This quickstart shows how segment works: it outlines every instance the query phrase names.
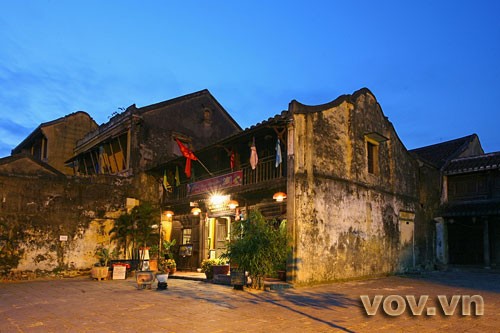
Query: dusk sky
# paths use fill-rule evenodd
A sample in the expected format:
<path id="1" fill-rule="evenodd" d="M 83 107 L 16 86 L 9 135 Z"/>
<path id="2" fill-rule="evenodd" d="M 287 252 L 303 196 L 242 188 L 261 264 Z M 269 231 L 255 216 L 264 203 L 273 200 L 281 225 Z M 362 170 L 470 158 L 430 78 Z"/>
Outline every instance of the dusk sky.
<path id="1" fill-rule="evenodd" d="M 207 88 L 244 129 L 285 110 L 293 99 L 305 104 L 323 104 L 364 87 L 371 90 L 407 148 L 411 149 L 477 133 L 486 152 L 500 151 L 499 127 L 500 115 L 500 1 L 425 1 L 118 1 L 14 1 L 0 0 L 0 157 L 4 157 L 40 124 L 80 110 L 86 111 L 100 124 L 108 121 L 112 114 L 135 103 L 139 107 L 159 102 Z"/>

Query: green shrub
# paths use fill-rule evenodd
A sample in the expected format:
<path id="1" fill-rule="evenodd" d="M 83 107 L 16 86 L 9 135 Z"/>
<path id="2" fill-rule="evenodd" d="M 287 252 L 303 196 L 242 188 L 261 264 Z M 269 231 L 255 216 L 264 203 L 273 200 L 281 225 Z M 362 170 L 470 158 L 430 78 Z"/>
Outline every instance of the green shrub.
<path id="1" fill-rule="evenodd" d="M 234 223 L 232 230 L 236 238 L 229 243 L 227 251 L 224 257 L 228 258 L 231 263 L 235 263 L 241 270 L 248 271 L 252 281 L 252 287 L 260 289 L 264 288 L 264 278 L 269 275 L 275 272 L 276 268 L 280 266 L 286 261 L 287 253 L 287 236 L 284 224 L 278 228 L 273 225 L 276 223 L 269 223 L 259 211 L 251 211 L 247 220 Z"/>

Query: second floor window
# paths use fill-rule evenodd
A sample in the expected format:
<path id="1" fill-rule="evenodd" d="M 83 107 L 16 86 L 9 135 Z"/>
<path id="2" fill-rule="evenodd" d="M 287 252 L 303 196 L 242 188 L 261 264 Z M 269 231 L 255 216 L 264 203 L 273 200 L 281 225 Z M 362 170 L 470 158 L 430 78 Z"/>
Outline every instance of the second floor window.
<path id="1" fill-rule="evenodd" d="M 366 141 L 367 155 L 367 161 L 368 173 L 373 174 L 378 174 L 378 165 L 379 161 L 378 154 L 378 145 L 372 142 L 368 141 Z"/>

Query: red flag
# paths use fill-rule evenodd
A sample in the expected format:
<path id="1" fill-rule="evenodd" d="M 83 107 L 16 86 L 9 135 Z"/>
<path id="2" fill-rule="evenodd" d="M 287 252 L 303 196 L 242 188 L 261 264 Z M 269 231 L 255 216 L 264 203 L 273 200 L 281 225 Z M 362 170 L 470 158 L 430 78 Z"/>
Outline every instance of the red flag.
<path id="1" fill-rule="evenodd" d="M 230 165 L 231 171 L 233 171 L 235 162 L 235 155 L 234 151 L 231 151 L 230 158 Z"/>
<path id="2" fill-rule="evenodd" d="M 185 146 L 176 138 L 177 139 L 175 139 L 178 145 L 181 152 L 186 159 L 185 173 L 187 178 L 190 178 L 191 174 L 191 160 L 197 160 L 197 158 L 191 150 Z"/>

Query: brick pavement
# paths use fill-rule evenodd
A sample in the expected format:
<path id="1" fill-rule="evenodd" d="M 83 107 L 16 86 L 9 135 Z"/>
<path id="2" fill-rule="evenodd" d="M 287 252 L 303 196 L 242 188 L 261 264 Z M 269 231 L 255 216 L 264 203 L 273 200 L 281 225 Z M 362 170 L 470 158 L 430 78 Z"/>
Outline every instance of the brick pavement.
<path id="1" fill-rule="evenodd" d="M 226 286 L 187 280 L 169 279 L 169 289 L 165 291 L 147 290 L 137 290 L 133 279 L 96 282 L 88 278 L 0 283 L 0 332 L 212 332 L 426 332 L 500 332 L 500 271 L 479 271 L 434 272 L 413 276 L 394 276 L 383 278 L 290 289 L 278 292 L 272 291 L 238 291 Z M 463 316 L 459 315 L 460 305 L 453 316 L 445 316 L 440 311 L 434 316 L 412 316 L 408 307 L 403 315 L 392 317 L 382 314 L 382 305 L 375 316 L 367 316 L 359 297 L 366 294 L 372 299 L 374 295 L 415 295 L 429 295 L 428 307 L 437 305 L 437 295 L 481 295 L 484 300 L 484 316 Z"/>

